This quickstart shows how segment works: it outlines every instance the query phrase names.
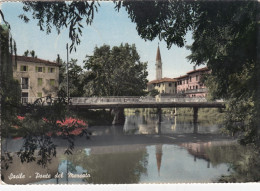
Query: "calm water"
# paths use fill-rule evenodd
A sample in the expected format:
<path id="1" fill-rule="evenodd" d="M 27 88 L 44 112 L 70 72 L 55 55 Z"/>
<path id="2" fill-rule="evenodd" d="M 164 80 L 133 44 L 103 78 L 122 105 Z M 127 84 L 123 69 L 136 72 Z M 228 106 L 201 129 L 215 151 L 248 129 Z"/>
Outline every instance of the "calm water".
<path id="1" fill-rule="evenodd" d="M 159 127 L 158 122 L 158 116 L 155 114 L 145 115 L 137 113 L 135 114 L 127 115 L 124 126 L 96 126 L 91 127 L 94 136 L 97 135 L 112 135 L 110 134 L 119 135 L 132 135 L 149 134 L 153 135 L 158 134 L 184 134 L 188 133 L 211 134 L 217 134 L 220 132 L 221 124 L 214 123 L 217 119 L 210 119 L 206 118 L 202 120 L 198 121 L 197 125 L 194 129 L 193 121 L 191 116 L 186 117 L 182 117 L 171 115 L 162 115 L 162 121 Z"/>
<path id="2" fill-rule="evenodd" d="M 3 178 L 6 183 L 33 184 L 44 184 L 48 183 L 57 184 L 87 184 L 92 183 L 96 184 L 117 183 L 158 183 L 217 182 L 222 175 L 229 175 L 235 172 L 230 168 L 231 164 L 240 163 L 245 159 L 244 154 L 251 157 L 251 152 L 243 148 L 231 140 L 199 140 L 195 142 L 186 141 L 174 142 L 175 137 L 193 134 L 196 135 L 204 134 L 215 135 L 219 133 L 220 124 L 212 124 L 212 121 L 206 119 L 199 122 L 195 129 L 191 118 L 180 118 L 164 114 L 161 126 L 158 125 L 156 115 L 142 115 L 136 114 L 127 116 L 124 126 L 101 126 L 91 127 L 93 134 L 91 139 L 74 148 L 72 155 L 65 155 L 63 146 L 57 148 L 57 154 L 45 168 L 37 165 L 37 160 L 29 163 L 21 163 L 19 158 L 12 152 L 13 159 L 12 163 L 7 170 L 2 171 Z M 154 143 L 142 141 L 142 140 L 154 134 L 154 139 L 172 137 L 173 142 L 167 141 L 160 143 L 156 140 Z M 18 150 L 19 144 L 19 140 L 12 140 L 9 144 L 10 150 Z M 17 175 L 22 172 L 25 177 L 21 179 L 14 179 L 10 180 L 11 173 Z M 131 137 L 136 136 L 140 137 L 138 141 Z"/>

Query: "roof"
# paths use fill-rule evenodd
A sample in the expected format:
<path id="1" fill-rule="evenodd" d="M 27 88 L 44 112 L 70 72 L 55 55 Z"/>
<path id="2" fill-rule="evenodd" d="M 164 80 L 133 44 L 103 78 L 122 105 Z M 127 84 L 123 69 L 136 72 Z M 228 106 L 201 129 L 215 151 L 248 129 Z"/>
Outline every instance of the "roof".
<path id="1" fill-rule="evenodd" d="M 188 77 L 188 75 L 183 75 L 175 78 L 175 79 L 179 80 L 180 79 Z"/>
<path id="2" fill-rule="evenodd" d="M 42 63 L 48 65 L 52 65 L 59 66 L 61 65 L 55 62 L 50 62 L 52 61 L 45 60 L 38 58 L 29 57 L 23 56 L 17 56 L 17 61 L 31 62 L 36 63 Z"/>
<path id="3" fill-rule="evenodd" d="M 156 61 L 161 61 L 161 58 L 160 49 L 158 45 L 156 57 Z"/>
<path id="4" fill-rule="evenodd" d="M 159 83 L 166 82 L 174 82 L 178 81 L 174 78 L 163 78 L 159 80 L 153 80 L 149 82 L 147 83 L 149 84 Z"/>
<path id="5" fill-rule="evenodd" d="M 206 67 L 202 68 L 196 70 L 193 70 L 189 72 L 186 73 L 189 74 L 199 72 L 203 72 L 208 71 L 210 70 Z"/>

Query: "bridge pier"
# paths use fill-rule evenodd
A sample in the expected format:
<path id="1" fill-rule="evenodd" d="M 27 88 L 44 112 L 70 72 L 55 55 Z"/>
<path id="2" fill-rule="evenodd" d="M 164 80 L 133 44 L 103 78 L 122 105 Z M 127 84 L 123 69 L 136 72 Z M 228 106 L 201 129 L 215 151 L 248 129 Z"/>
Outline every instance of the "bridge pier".
<path id="1" fill-rule="evenodd" d="M 193 119 L 194 131 L 192 132 L 197 133 L 198 133 L 198 107 L 193 107 Z"/>
<path id="2" fill-rule="evenodd" d="M 124 109 L 125 108 L 113 108 L 111 112 L 112 115 L 114 115 L 114 119 L 113 120 L 112 125 L 124 125 L 125 120 Z"/>

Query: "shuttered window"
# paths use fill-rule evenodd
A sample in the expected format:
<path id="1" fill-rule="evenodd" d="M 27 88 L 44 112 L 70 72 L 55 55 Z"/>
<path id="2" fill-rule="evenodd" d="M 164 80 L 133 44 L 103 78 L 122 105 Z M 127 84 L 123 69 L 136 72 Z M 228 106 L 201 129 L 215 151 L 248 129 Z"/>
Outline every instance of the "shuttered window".
<path id="1" fill-rule="evenodd" d="M 28 71 L 28 66 L 25 65 L 21 65 L 20 67 L 20 71 L 25 71 L 23 72 Z"/>
<path id="2" fill-rule="evenodd" d="M 54 79 L 50 79 L 50 84 L 51 86 L 55 86 L 55 80 Z"/>
<path id="3" fill-rule="evenodd" d="M 42 78 L 38 78 L 38 86 L 41 86 L 42 84 Z"/>

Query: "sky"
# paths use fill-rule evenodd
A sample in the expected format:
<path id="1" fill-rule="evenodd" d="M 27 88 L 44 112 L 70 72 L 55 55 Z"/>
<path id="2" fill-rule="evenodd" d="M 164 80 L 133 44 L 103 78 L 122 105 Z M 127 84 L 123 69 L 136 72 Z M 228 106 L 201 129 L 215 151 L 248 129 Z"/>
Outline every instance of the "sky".
<path id="1" fill-rule="evenodd" d="M 100 2 L 100 6 L 97 13 L 95 13 L 92 25 L 88 26 L 84 23 L 84 27 L 80 45 L 77 46 L 77 51 L 69 53 L 69 58 L 77 59 L 79 65 L 83 66 L 83 61 L 86 55 L 93 55 L 93 51 L 95 46 L 99 47 L 105 44 L 112 46 L 118 46 L 122 43 L 135 44 L 141 60 L 143 62 L 148 62 L 148 80 L 150 81 L 155 79 L 155 61 L 158 44 L 159 43 L 163 66 L 163 77 L 170 77 L 168 78 L 178 77 L 193 69 L 193 65 L 186 58 L 191 52 L 185 48 L 179 48 L 174 45 L 168 50 L 165 41 L 161 41 L 157 38 L 152 41 L 145 41 L 139 36 L 136 30 L 136 24 L 132 22 L 124 8 L 121 8 L 119 12 L 115 11 L 113 2 Z M 37 57 L 43 59 L 53 61 L 57 58 L 57 54 L 60 54 L 61 59 L 66 60 L 66 43 L 70 43 L 68 29 L 64 28 L 59 35 L 54 27 L 52 28 L 52 33 L 47 35 L 45 31 L 40 31 L 37 21 L 32 19 L 31 14 L 26 14 L 30 19 L 30 23 L 25 23 L 17 16 L 23 13 L 23 4 L 18 2 L 4 2 L 1 6 L 5 19 L 11 26 L 11 33 L 17 44 L 17 54 L 22 55 L 27 50 L 35 50 Z M 192 43 L 191 32 L 189 32 L 186 37 L 187 46 Z"/>

